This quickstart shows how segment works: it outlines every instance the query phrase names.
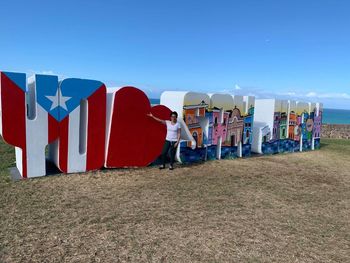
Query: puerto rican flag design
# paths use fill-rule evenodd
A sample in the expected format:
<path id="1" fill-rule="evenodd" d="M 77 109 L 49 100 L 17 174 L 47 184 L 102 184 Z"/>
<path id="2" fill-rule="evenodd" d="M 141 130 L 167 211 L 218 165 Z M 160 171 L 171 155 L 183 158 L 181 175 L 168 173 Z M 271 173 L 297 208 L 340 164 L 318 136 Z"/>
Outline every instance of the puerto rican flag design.
<path id="1" fill-rule="evenodd" d="M 27 178 L 27 164 L 26 159 L 27 154 L 26 147 L 26 95 L 25 97 L 26 89 L 26 79 L 25 74 L 19 73 L 12 73 L 0 72 L 0 132 L 3 138 L 7 143 L 16 147 L 16 160 L 17 166 L 23 178 Z"/>
<path id="2" fill-rule="evenodd" d="M 27 89 L 25 74 L 1 72 L 0 105 L 2 109 L 0 131 L 5 141 L 16 146 L 16 155 L 18 168 L 23 178 L 42 176 L 46 174 L 45 155 L 45 148 L 49 143 L 49 158 L 54 161 L 59 169 L 66 173 L 87 171 L 101 168 L 104 164 L 106 111 L 106 86 L 100 81 L 69 78 L 59 82 L 57 76 L 35 75 L 35 79 L 29 81 Z"/>

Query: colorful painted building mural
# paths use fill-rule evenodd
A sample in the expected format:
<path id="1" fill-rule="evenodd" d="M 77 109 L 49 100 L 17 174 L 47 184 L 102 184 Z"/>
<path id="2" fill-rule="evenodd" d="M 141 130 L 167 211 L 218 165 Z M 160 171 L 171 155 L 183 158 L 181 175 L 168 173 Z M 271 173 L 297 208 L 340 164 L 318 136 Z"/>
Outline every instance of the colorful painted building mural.
<path id="1" fill-rule="evenodd" d="M 265 154 L 274 154 L 284 152 L 290 152 L 310 150 L 319 147 L 319 138 L 322 120 L 322 113 L 319 109 L 323 105 L 302 102 L 288 101 L 273 99 L 269 99 L 265 100 L 257 100 L 256 105 L 255 122 L 260 125 L 256 132 L 258 133 L 255 137 L 255 143 L 253 140 L 254 152 Z M 272 129 L 272 134 L 271 138 L 267 139 L 266 135 L 262 136 L 262 128 L 265 124 Z M 315 127 L 315 123 L 317 120 L 317 127 Z"/>
<path id="2" fill-rule="evenodd" d="M 244 127 L 244 120 L 241 114 L 241 112 L 236 106 L 233 110 L 229 111 L 229 118 L 227 130 L 226 138 L 224 142 L 224 146 L 238 146 L 238 145 L 242 140 L 243 133 Z"/>
<path id="3" fill-rule="evenodd" d="M 253 135 L 253 131 L 255 107 L 255 97 L 249 96 L 244 96 L 244 115 L 243 113 L 244 125 L 242 147 L 242 157 L 248 157 L 251 155 L 252 147 Z"/>
<path id="4" fill-rule="evenodd" d="M 280 133 L 279 135 L 279 139 L 284 139 L 288 138 L 287 125 L 287 118 L 288 120 L 287 114 L 286 112 L 282 112 L 280 116 L 280 122 L 279 129 Z"/>
<path id="5" fill-rule="evenodd" d="M 208 144 L 213 145 L 217 145 L 219 142 L 220 138 L 226 138 L 229 115 L 229 113 L 227 112 L 221 112 L 223 111 L 217 108 L 214 108 L 206 111 L 206 116 L 208 119 L 209 123 L 208 138 Z"/>
<path id="6" fill-rule="evenodd" d="M 216 139 L 213 144 L 208 146 L 208 159 L 222 159 L 235 158 L 239 157 L 238 150 L 237 152 L 238 146 L 234 145 L 235 141 L 231 140 L 237 131 L 237 120 L 241 121 L 242 124 L 241 135 L 243 131 L 243 120 L 240 115 L 234 115 L 234 103 L 235 99 L 231 95 L 225 94 L 211 94 L 211 107 L 208 111 L 208 114 L 219 114 L 218 123 L 214 124 L 213 128 L 216 135 Z"/>
<path id="7" fill-rule="evenodd" d="M 253 127 L 254 113 L 254 108 L 251 104 L 251 106 L 248 111 L 248 113 L 247 115 L 243 117 L 244 121 L 243 139 L 243 144 L 250 144 L 252 140 Z"/>
<path id="8" fill-rule="evenodd" d="M 297 127 L 297 116 L 295 112 L 293 111 L 291 111 L 289 115 L 289 121 L 288 134 L 288 138 L 294 140 L 296 136 L 296 130 L 295 130 Z"/>
<path id="9" fill-rule="evenodd" d="M 319 138 L 322 121 L 322 105 L 309 103 L 274 99 L 257 100 L 253 97 L 239 96 L 234 96 L 226 94 L 197 94 L 198 98 L 194 99 L 189 99 L 194 93 L 184 94 L 189 97 L 181 102 L 178 108 L 188 129 L 189 138 L 181 144 L 179 158 L 183 162 L 203 161 L 213 159 L 229 159 L 250 156 L 252 152 L 264 154 L 271 154 L 311 150 L 319 147 Z M 160 101 L 171 109 L 171 104 Z M 168 102 L 174 101 L 172 97 L 168 95 Z"/>
<path id="10" fill-rule="evenodd" d="M 194 105 L 187 105 L 183 107 L 183 118 L 192 136 L 196 143 L 196 148 L 200 148 L 204 146 L 204 137 L 203 128 L 201 127 L 199 119 L 206 116 L 206 110 L 208 106 L 203 100 L 200 104 Z M 189 142 L 187 147 L 191 147 L 191 142 Z"/>
<path id="11" fill-rule="evenodd" d="M 255 98 L 250 96 L 234 96 L 227 94 L 213 94 L 209 95 L 201 93 L 185 92 L 164 92 L 161 97 L 161 104 L 168 105 L 168 107 L 177 111 L 186 129 L 182 133 L 185 139 L 180 145 L 177 156 L 180 161 L 185 163 L 203 161 L 213 159 L 229 159 L 250 156 L 251 152 L 251 146 L 253 135 L 253 127 Z"/>
<path id="12" fill-rule="evenodd" d="M 280 126 L 281 112 L 274 112 L 274 116 L 273 133 L 273 138 L 271 139 L 275 140 L 278 140 L 280 135 Z"/>

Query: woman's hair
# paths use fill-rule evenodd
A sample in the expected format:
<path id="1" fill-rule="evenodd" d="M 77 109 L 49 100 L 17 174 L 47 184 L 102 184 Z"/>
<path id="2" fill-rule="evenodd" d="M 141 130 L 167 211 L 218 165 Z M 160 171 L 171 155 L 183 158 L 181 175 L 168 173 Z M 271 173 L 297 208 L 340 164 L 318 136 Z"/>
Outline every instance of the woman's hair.
<path id="1" fill-rule="evenodd" d="M 175 115 L 177 119 L 178 116 L 178 113 L 176 111 L 172 111 L 174 112 L 171 112 L 170 116 Z"/>

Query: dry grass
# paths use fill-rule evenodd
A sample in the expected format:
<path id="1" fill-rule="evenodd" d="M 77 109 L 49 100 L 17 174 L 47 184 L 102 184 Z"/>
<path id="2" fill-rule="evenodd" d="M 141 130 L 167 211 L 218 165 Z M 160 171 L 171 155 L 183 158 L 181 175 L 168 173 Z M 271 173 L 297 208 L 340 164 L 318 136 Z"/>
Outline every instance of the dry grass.
<path id="1" fill-rule="evenodd" d="M 322 150 L 314 152 L 291 154 L 236 160 L 214 161 L 190 167 L 180 167 L 171 172 L 150 168 L 134 170 L 108 170 L 76 175 L 53 176 L 39 179 L 16 182 L 9 181 L 5 168 L 14 162 L 6 147 L 1 146 L 0 212 L 0 262 L 212 262 L 350 262 L 350 141 L 340 140 L 324 140 Z"/>

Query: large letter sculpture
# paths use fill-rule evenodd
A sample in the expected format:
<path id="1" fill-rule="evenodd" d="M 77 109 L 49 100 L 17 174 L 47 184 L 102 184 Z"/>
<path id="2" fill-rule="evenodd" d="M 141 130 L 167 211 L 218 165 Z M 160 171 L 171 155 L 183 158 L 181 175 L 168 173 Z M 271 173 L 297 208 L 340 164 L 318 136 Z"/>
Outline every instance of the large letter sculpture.
<path id="1" fill-rule="evenodd" d="M 104 84 L 98 81 L 75 79 L 67 79 L 59 83 L 56 76 L 37 75 L 29 83 L 27 91 L 25 74 L 1 72 L 1 91 L 0 89 L 2 116 L 2 135 L 5 141 L 17 147 L 16 151 L 17 167 L 23 178 L 41 176 L 46 175 L 45 154 L 45 146 L 50 144 L 49 155 L 62 172 L 80 172 L 102 168 L 104 162 L 105 122 L 106 101 Z"/>
<path id="2" fill-rule="evenodd" d="M 113 90 L 108 93 L 108 105 L 105 85 L 100 81 L 70 78 L 59 82 L 57 76 L 37 75 L 29 79 L 28 88 L 26 82 L 26 75 L 21 73 L 0 72 L 0 133 L 6 142 L 16 147 L 16 164 L 22 178 L 43 176 L 47 174 L 46 167 L 46 158 L 55 163 L 59 170 L 65 173 L 82 172 L 99 169 L 103 167 L 132 167 L 145 166 L 153 162 L 160 154 L 165 140 L 166 132 L 165 126 L 148 117 L 147 114 L 151 112 L 156 116 L 163 119 L 169 119 L 171 111 L 167 107 L 159 105 L 151 107 L 148 99 L 142 91 L 132 87 L 126 87 L 119 90 Z"/>
<path id="3" fill-rule="evenodd" d="M 104 166 L 109 168 L 122 167 L 142 167 L 153 163 L 161 153 L 166 137 L 166 126 L 149 117 L 149 113 L 163 120 L 169 119 L 171 110 L 178 112 L 181 126 L 181 140 L 175 157 L 179 162 L 188 163 L 217 159 L 228 159 L 250 156 L 251 152 L 266 154 L 312 150 L 319 149 L 323 107 L 321 103 L 311 103 L 272 99 L 258 100 L 250 96 L 239 96 L 227 94 L 210 94 L 191 92 L 168 91 L 161 94 L 161 105 L 152 106 L 145 93 L 133 87 L 107 89 L 101 81 L 71 78 L 59 81 L 57 76 L 37 75 L 29 79 L 27 84 L 26 75 L 22 73 L 0 72 L 0 133 L 4 140 L 15 147 L 16 165 L 22 178 L 43 176 L 47 174 L 46 159 L 50 160 L 64 173 L 82 172 L 99 169 Z"/>
<path id="4" fill-rule="evenodd" d="M 168 91 L 161 94 L 161 103 L 177 111 L 182 118 L 180 121 L 183 122 L 182 142 L 177 152 L 178 160 L 184 163 L 189 163 L 214 159 L 227 159 L 250 156 L 252 139 L 252 129 L 253 123 L 255 98 L 250 96 L 233 96 L 229 94 L 208 94 L 192 92 L 172 92 Z"/>
<path id="5" fill-rule="evenodd" d="M 142 91 L 132 87 L 125 87 L 118 90 L 112 90 L 109 94 L 109 105 L 111 114 L 109 114 L 107 128 L 109 136 L 108 137 L 107 148 L 106 167 L 130 167 L 145 166 L 154 161 L 160 154 L 164 144 L 166 135 L 166 126 L 152 119 L 146 115 L 151 112 L 155 116 L 162 119 L 169 119 L 171 111 L 166 107 L 160 105 L 152 107 L 147 97 Z"/>
<path id="6" fill-rule="evenodd" d="M 320 140 L 320 133 L 322 121 L 322 105 L 318 103 L 296 102 L 291 100 L 263 99 L 256 101 L 256 111 L 254 123 L 253 141 L 252 150 L 257 153 L 264 154 L 272 154 L 284 152 L 291 152 L 313 150 L 319 148 Z M 313 123 L 317 122 L 316 127 Z"/>
<path id="7" fill-rule="evenodd" d="M 250 156 L 251 150 L 252 134 L 252 130 L 254 115 L 254 110 L 255 98 L 250 96 L 234 96 L 227 94 L 211 94 L 210 102 L 210 107 L 207 112 L 207 115 L 209 119 L 209 139 L 211 143 L 211 147 L 208 148 L 208 157 L 212 159 L 215 155 L 217 159 L 226 158 L 233 158 Z M 212 149 L 216 149 L 216 153 L 214 156 Z"/>
<path id="8" fill-rule="evenodd" d="M 103 168 L 104 163 L 105 145 L 106 101 L 106 86 L 101 82 L 93 80 L 71 79 L 65 79 L 60 84 L 53 96 L 45 96 L 51 105 L 45 109 L 49 112 L 59 107 L 58 116 L 53 116 L 59 125 L 59 138 L 50 151 L 53 151 L 54 161 L 61 171 L 66 173 L 81 172 Z"/>

